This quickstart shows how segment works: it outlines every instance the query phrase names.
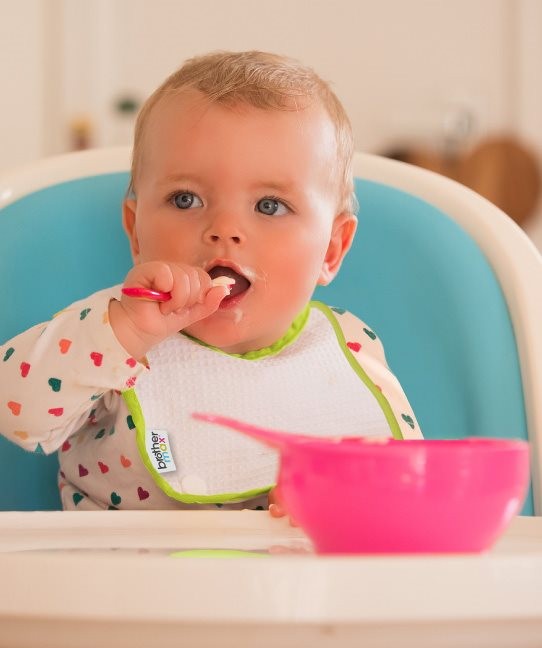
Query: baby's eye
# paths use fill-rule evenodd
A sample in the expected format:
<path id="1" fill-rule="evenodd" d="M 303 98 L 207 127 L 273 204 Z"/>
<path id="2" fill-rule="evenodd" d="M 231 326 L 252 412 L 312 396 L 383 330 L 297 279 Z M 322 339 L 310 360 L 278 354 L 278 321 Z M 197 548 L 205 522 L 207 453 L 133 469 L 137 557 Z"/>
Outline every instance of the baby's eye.
<path id="1" fill-rule="evenodd" d="M 172 196 L 171 200 L 174 206 L 183 210 L 204 206 L 201 200 L 198 196 L 191 192 L 186 191 L 184 192 L 180 192 Z"/>
<path id="2" fill-rule="evenodd" d="M 266 197 L 258 201 L 256 205 L 256 210 L 266 215 L 276 215 L 280 216 L 288 213 L 289 211 L 288 207 L 281 201 L 275 198 L 270 197 Z"/>

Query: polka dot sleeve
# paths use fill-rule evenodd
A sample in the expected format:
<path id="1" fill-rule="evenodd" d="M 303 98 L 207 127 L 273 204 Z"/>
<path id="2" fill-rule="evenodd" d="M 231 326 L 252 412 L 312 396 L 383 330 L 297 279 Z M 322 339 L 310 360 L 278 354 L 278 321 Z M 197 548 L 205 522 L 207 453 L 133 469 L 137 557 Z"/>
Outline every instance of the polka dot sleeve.
<path id="1" fill-rule="evenodd" d="M 90 411 L 101 409 L 96 406 L 111 399 L 101 398 L 114 390 L 120 391 L 134 384 L 139 374 L 146 370 L 144 366 L 129 356 L 117 340 L 109 324 L 107 313 L 110 300 L 120 296 L 120 286 L 97 293 L 70 306 L 54 316 L 52 320 L 38 325 L 17 336 L 0 347 L 0 433 L 28 450 L 36 450 L 39 444 L 45 453 L 53 452 L 87 420 Z"/>
<path id="2" fill-rule="evenodd" d="M 372 329 L 352 314 L 341 309 L 333 309 L 345 338 L 346 345 L 353 358 L 364 370 L 387 401 L 393 412 L 403 439 L 419 439 L 423 438 L 422 432 L 414 414 L 413 410 L 399 381 L 389 368 L 386 359 L 383 344 Z"/>

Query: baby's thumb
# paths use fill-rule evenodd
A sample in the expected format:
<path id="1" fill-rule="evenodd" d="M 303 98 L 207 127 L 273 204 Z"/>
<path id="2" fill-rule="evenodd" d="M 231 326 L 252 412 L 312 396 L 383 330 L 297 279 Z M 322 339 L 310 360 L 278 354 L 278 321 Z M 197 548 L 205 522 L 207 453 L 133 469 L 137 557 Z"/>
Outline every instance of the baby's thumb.
<path id="1" fill-rule="evenodd" d="M 213 286 L 206 294 L 202 302 L 195 305 L 190 309 L 190 322 L 193 323 L 204 319 L 217 311 L 222 301 L 230 292 L 228 286 Z"/>
<path id="2" fill-rule="evenodd" d="M 219 307 L 222 300 L 230 294 L 230 287 L 222 285 L 218 285 L 212 287 L 205 296 L 202 306 L 208 311 L 206 315 L 209 315 L 216 311 Z"/>

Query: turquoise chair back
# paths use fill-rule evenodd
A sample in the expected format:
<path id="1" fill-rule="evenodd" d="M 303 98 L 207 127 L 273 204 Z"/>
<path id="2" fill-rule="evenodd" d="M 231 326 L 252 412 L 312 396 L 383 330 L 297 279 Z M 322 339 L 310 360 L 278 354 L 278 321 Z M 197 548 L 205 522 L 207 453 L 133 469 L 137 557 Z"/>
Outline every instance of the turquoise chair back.
<path id="1" fill-rule="evenodd" d="M 383 184 L 357 179 L 354 187 L 360 204 L 359 225 L 354 244 L 339 274 L 330 286 L 316 289 L 315 297 L 323 301 L 349 309 L 375 329 L 384 344 L 388 363 L 400 381 L 416 414 L 425 438 L 432 439 L 472 436 L 528 439 L 528 434 L 517 346 L 507 305 L 500 285 L 486 257 L 468 234 L 436 207 L 414 196 Z M 523 514 L 533 514 L 533 498 L 531 490 L 523 508 Z"/>
<path id="2" fill-rule="evenodd" d="M 74 180 L 42 189 L 22 198 L 0 210 L 0 291 L 4 296 L 3 316 L 0 321 L 0 344 L 36 324 L 50 319 L 53 314 L 72 302 L 100 289 L 121 282 L 131 264 L 130 250 L 121 225 L 121 206 L 128 182 L 128 173 L 114 173 Z M 57 485 L 58 460 L 56 454 L 48 456 L 26 452 L 0 436 L 0 510 L 53 510 L 61 508 Z"/>
<path id="3" fill-rule="evenodd" d="M 315 297 L 329 304 L 346 308 L 365 320 L 383 340 L 389 364 L 400 379 L 427 439 L 479 436 L 528 438 L 517 347 L 507 305 L 496 276 L 478 246 L 456 223 L 432 205 L 402 191 L 376 182 L 357 179 L 355 189 L 360 203 L 359 224 L 355 242 L 338 277 L 330 286 L 316 289 Z M 5 300 L 0 327 L 0 342 L 35 324 L 49 319 L 56 311 L 98 289 L 121 282 L 131 262 L 128 245 L 121 227 L 121 204 L 128 182 L 127 173 L 113 173 L 69 181 L 42 189 L 0 209 L 0 288 Z M 47 510 L 61 507 L 56 487 L 57 457 L 27 453 L 0 437 L 0 510 Z M 532 514 L 533 506 L 531 493 L 522 512 Z"/>

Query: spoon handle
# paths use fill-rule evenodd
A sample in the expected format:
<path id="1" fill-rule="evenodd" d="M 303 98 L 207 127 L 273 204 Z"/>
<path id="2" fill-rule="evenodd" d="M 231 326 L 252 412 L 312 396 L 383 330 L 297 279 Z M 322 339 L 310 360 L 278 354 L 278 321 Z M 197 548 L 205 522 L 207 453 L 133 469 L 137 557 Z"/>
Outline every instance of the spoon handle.
<path id="1" fill-rule="evenodd" d="M 121 291 L 126 296 L 137 299 L 150 301 L 165 302 L 171 300 L 171 293 L 159 291 L 141 287 L 123 287 Z M 218 286 L 226 286 L 230 288 L 230 290 L 235 281 L 234 279 L 221 276 L 212 280 L 213 287 Z"/>
<path id="2" fill-rule="evenodd" d="M 141 287 L 123 287 L 121 293 L 132 298 L 143 300 L 162 302 L 170 301 L 172 295 L 168 292 L 157 291 Z"/>

